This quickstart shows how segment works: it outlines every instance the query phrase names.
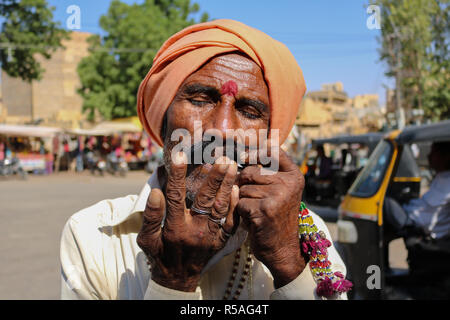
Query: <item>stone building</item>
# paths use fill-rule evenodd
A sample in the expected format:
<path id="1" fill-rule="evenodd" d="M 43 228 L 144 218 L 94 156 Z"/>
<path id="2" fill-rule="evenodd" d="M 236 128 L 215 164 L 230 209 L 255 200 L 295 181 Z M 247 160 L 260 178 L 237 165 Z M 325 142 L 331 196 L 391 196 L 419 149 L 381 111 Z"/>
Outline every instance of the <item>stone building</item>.
<path id="1" fill-rule="evenodd" d="M 16 124 L 33 123 L 40 123 L 44 125 L 71 128 L 78 127 L 83 118 L 82 111 L 82 99 L 77 93 L 80 83 L 77 71 L 77 65 L 82 58 L 88 55 L 88 46 L 87 39 L 92 34 L 81 32 L 71 32 L 70 39 L 62 41 L 64 47 L 53 53 L 51 59 L 47 60 L 38 55 L 37 59 L 45 70 L 43 77 L 40 81 L 26 82 L 18 78 L 11 78 L 4 71 L 2 74 L 3 122 Z"/>
<path id="2" fill-rule="evenodd" d="M 363 94 L 350 98 L 344 90 L 343 84 L 340 81 L 332 84 L 322 84 L 321 90 L 308 92 L 302 102 L 301 107 L 297 116 L 296 123 L 300 130 L 306 137 L 310 139 L 335 136 L 342 134 L 361 134 L 373 131 L 378 131 L 382 126 L 384 120 L 379 103 L 379 97 L 375 94 Z"/>
<path id="3" fill-rule="evenodd" d="M 6 110 L 3 105 L 2 92 L 0 89 L 0 123 L 4 122 L 6 119 Z M 1 87 L 1 83 L 0 85 Z"/>

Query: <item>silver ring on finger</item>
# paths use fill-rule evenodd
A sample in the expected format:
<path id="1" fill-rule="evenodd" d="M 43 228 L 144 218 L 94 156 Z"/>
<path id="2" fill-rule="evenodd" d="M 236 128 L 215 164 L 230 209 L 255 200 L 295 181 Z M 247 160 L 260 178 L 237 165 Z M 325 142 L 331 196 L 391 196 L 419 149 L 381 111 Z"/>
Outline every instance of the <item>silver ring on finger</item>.
<path id="1" fill-rule="evenodd" d="M 213 212 L 210 210 L 205 210 L 197 208 L 195 205 L 192 205 L 190 209 L 192 211 L 198 214 L 203 215 L 209 215 Z"/>
<path id="2" fill-rule="evenodd" d="M 218 219 L 213 218 L 210 216 L 209 215 L 208 219 L 213 222 L 217 224 L 221 227 L 223 226 L 226 220 L 226 217 L 225 217 Z"/>

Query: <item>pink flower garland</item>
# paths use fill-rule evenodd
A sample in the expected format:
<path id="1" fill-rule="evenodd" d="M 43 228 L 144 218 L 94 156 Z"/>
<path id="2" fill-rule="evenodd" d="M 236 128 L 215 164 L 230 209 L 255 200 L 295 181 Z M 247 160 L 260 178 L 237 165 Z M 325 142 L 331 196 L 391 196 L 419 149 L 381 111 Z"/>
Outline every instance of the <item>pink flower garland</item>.
<path id="1" fill-rule="evenodd" d="M 299 236 L 301 247 L 303 254 L 307 256 L 313 276 L 317 283 L 317 287 L 316 292 L 318 296 L 329 298 L 336 294 L 340 294 L 344 292 L 348 292 L 352 288 L 353 284 L 349 281 L 345 279 L 344 275 L 340 272 L 332 272 L 330 267 L 331 263 L 328 259 L 328 253 L 327 249 L 333 244 L 326 238 L 324 231 L 318 231 L 308 210 L 302 201 L 300 208 L 299 217 Z"/>

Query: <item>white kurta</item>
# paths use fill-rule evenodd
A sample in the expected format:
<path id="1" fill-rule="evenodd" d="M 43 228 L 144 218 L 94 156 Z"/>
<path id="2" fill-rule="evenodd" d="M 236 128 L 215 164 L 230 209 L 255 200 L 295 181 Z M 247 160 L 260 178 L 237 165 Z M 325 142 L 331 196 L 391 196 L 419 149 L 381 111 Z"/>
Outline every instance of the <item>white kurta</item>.
<path id="1" fill-rule="evenodd" d="M 203 274 L 196 292 L 183 292 L 163 287 L 152 281 L 144 253 L 136 243 L 136 239 L 142 224 L 142 216 L 151 188 L 155 187 L 159 188 L 157 175 L 153 174 L 139 195 L 131 195 L 111 200 L 104 200 L 92 206 L 75 213 L 68 221 L 63 230 L 60 250 L 62 283 L 61 299 L 214 299 L 222 299 L 227 287 L 234 263 L 234 253 L 226 255 Z M 264 265 L 253 257 L 250 274 L 239 299 L 319 299 L 315 292 L 316 285 L 308 265 L 298 277 L 287 285 L 275 290 L 271 273 Z M 333 245 L 328 251 L 332 269 L 346 274 L 345 265 Z M 241 259 L 233 290 L 237 287 L 244 267 L 247 251 L 246 246 L 242 244 Z M 328 239 L 332 239 L 323 219 L 311 212 L 314 221 L 318 228 L 326 233 Z M 342 294 L 336 299 L 347 299 L 346 294 Z"/>
<path id="2" fill-rule="evenodd" d="M 439 239 L 450 237 L 450 171 L 445 171 L 437 174 L 431 183 L 428 191 L 420 198 L 411 200 L 410 202 L 403 207 L 408 213 L 410 218 L 419 226 L 431 233 L 434 238 Z"/>

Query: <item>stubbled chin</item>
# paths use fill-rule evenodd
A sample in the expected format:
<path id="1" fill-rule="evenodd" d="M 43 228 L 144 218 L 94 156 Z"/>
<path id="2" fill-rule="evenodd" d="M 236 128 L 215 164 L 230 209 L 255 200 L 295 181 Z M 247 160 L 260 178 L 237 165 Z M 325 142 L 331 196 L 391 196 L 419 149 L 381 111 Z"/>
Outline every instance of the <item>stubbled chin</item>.
<path id="1" fill-rule="evenodd" d="M 186 179 L 186 194 L 188 198 L 192 201 L 196 198 L 195 197 L 203 183 L 206 179 L 213 166 L 210 164 L 204 164 L 202 165 L 198 165 L 188 168 Z"/>
<path id="2" fill-rule="evenodd" d="M 204 179 L 208 175 L 211 170 L 213 166 L 211 164 L 207 163 L 206 164 L 198 165 L 189 165 L 188 167 L 187 174 L 187 178 L 192 177 L 192 179 Z"/>

